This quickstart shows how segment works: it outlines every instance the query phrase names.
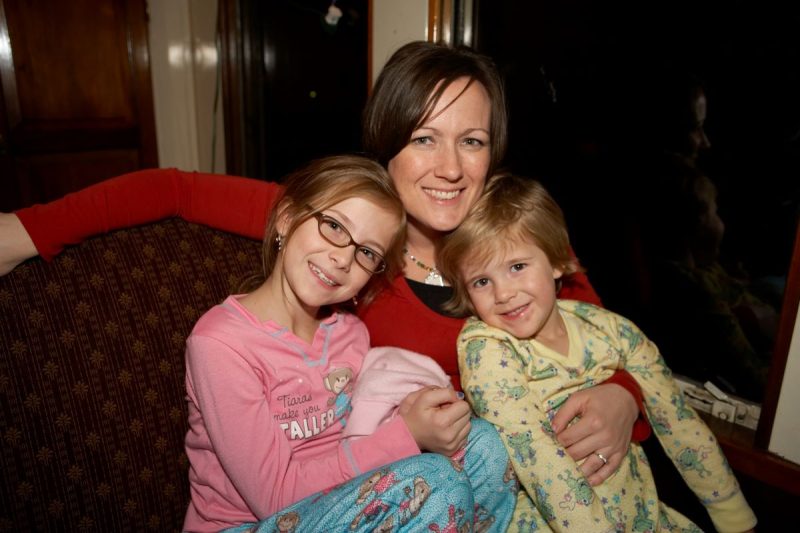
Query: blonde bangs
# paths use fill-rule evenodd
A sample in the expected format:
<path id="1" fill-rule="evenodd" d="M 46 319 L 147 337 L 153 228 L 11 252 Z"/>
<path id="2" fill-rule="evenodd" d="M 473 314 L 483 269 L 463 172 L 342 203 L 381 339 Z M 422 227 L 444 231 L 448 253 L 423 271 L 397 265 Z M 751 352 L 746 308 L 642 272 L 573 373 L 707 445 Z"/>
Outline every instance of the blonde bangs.
<path id="1" fill-rule="evenodd" d="M 568 233 L 563 214 L 559 206 L 538 181 L 506 174 L 492 176 L 488 182 L 484 193 L 472 208 L 463 223 L 445 238 L 437 257 L 437 265 L 454 288 L 454 296 L 445 306 L 446 310 L 456 316 L 475 314 L 465 287 L 469 280 L 464 279 L 464 265 L 486 266 L 497 257 L 506 255 L 520 243 L 532 243 L 544 252 L 553 267 L 568 275 L 580 271 L 580 265 L 571 250 Z"/>

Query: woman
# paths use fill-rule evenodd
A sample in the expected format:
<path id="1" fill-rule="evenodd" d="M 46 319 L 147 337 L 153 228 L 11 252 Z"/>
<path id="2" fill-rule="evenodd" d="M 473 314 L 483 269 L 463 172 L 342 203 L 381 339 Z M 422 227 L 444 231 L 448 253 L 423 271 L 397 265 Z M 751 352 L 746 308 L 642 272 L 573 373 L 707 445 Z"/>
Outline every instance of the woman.
<path id="1" fill-rule="evenodd" d="M 503 86 L 491 60 L 468 49 L 415 41 L 394 52 L 381 73 L 364 111 L 364 149 L 388 169 L 408 213 L 405 274 L 358 315 L 366 322 L 373 346 L 398 346 L 432 356 L 450 376 L 457 376 L 456 339 L 464 320 L 447 317 L 440 307 L 453 292 L 443 281 L 434 263 L 436 248 L 443 236 L 457 227 L 482 192 L 487 177 L 498 165 L 505 155 L 507 119 Z M 2 215 L 0 227 L 0 273 L 39 253 L 48 260 L 66 245 L 100 232 L 179 214 L 182 218 L 261 239 L 270 207 L 280 186 L 249 179 L 150 169 L 104 182 L 46 205 L 20 210 L 15 215 Z M 629 375 L 619 372 L 611 381 L 623 386 L 603 385 L 573 395 L 552 422 L 566 451 L 576 460 L 586 459 L 580 467 L 591 483 L 598 484 L 611 475 L 625 455 L 640 405 L 632 394 L 639 394 Z M 562 288 L 561 297 L 599 303 L 599 299 L 584 275 Z M 566 427 L 576 415 L 582 416 L 578 422 Z"/>

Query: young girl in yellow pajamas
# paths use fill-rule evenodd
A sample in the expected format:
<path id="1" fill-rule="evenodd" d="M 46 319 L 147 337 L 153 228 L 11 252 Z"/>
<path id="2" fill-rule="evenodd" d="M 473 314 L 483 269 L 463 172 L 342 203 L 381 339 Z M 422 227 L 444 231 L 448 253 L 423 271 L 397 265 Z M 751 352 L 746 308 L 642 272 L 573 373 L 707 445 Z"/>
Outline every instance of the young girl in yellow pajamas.
<path id="1" fill-rule="evenodd" d="M 446 238 L 437 263 L 456 289 L 449 306 L 456 315 L 477 314 L 465 323 L 458 340 L 459 365 L 463 389 L 477 414 L 493 423 L 501 434 L 522 487 L 511 529 L 569 531 L 700 531 L 695 524 L 660 501 L 648 463 L 640 445 L 634 442 L 616 474 L 593 488 L 582 475 L 578 465 L 555 440 L 551 419 L 572 393 L 601 383 L 619 369 L 625 368 L 641 386 L 650 423 L 664 449 L 707 510 L 718 532 L 750 531 L 757 521 L 712 433 L 688 404 L 655 347 L 630 320 L 588 303 L 556 299 L 561 278 L 577 271 L 577 260 L 571 255 L 567 231 L 561 209 L 538 182 L 508 175 L 495 176 L 464 222 Z M 602 448 L 596 452 L 597 460 L 607 461 Z"/>

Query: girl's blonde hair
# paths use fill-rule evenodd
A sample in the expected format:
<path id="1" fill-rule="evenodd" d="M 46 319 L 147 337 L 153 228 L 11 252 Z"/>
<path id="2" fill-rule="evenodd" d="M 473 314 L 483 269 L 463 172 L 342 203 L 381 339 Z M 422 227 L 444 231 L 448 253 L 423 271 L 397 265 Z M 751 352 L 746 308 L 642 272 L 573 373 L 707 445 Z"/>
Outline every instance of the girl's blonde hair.
<path id="1" fill-rule="evenodd" d="M 454 288 L 454 295 L 445 305 L 445 310 L 456 316 L 463 316 L 475 313 L 467 292 L 465 280 L 460 267 L 467 262 L 482 265 L 488 264 L 495 255 L 502 254 L 519 242 L 531 242 L 542 249 L 554 267 L 569 275 L 582 270 L 571 251 L 566 223 L 561 209 L 542 184 L 537 181 L 505 173 L 500 173 L 491 177 L 487 182 L 484 193 L 472 207 L 463 223 L 445 238 L 437 256 L 437 265 Z"/>
<path id="2" fill-rule="evenodd" d="M 244 291 L 253 290 L 273 273 L 279 252 L 278 239 L 278 225 L 280 220 L 290 220 L 286 234 L 280 236 L 282 246 L 286 246 L 296 229 L 313 215 L 349 198 L 361 198 L 373 202 L 393 214 L 399 220 L 394 235 L 384 254 L 386 267 L 383 272 L 373 275 L 359 294 L 359 303 L 367 304 L 372 301 L 379 291 L 390 285 L 393 279 L 403 271 L 403 249 L 406 238 L 406 213 L 398 194 L 386 170 L 378 163 L 368 158 L 352 155 L 341 155 L 323 158 L 314 161 L 287 176 L 283 181 L 285 188 L 272 209 L 266 229 L 262 247 L 263 270 L 261 275 L 251 278 L 243 287 Z"/>

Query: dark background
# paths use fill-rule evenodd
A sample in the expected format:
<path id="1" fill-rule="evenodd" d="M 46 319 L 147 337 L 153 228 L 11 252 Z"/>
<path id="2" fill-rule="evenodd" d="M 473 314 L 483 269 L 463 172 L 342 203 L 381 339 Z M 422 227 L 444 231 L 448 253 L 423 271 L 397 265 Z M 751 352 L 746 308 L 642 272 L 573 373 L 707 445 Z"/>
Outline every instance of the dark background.
<path id="1" fill-rule="evenodd" d="M 368 33 L 368 0 L 337 0 L 336 5 L 344 14 L 335 26 L 323 21 L 332 0 L 219 0 L 223 63 L 225 67 L 223 82 L 225 97 L 226 173 L 279 182 L 287 173 L 315 158 L 359 150 L 361 137 L 360 116 L 367 97 Z"/>
<path id="2" fill-rule="evenodd" d="M 645 157 L 657 135 L 658 81 L 671 73 L 694 73 L 704 84 L 708 101 L 706 131 L 713 148 L 698 162 L 718 186 L 720 214 L 727 226 L 723 254 L 740 262 L 754 278 L 785 277 L 792 248 L 800 191 L 800 19 L 789 3 L 695 0 L 634 2 L 626 0 L 493 1 L 474 0 L 474 47 L 494 59 L 507 84 L 510 116 L 510 145 L 506 164 L 512 171 L 541 179 L 565 210 L 575 250 L 607 307 L 636 319 L 639 314 L 637 268 L 623 238 L 632 213 L 630 201 L 657 202 L 658 198 L 628 198 L 631 183 L 648 179 Z M 240 0 L 229 24 L 242 37 L 237 46 L 238 84 L 227 91 L 240 96 L 238 128 L 225 134 L 230 139 L 228 173 L 279 181 L 285 174 L 314 157 L 360 150 L 360 117 L 367 94 L 368 1 L 338 0 L 344 16 L 334 29 L 321 22 L 330 0 L 278 0 L 271 2 Z"/>
<path id="3" fill-rule="evenodd" d="M 508 167 L 517 172 L 542 179 L 565 210 L 575 248 L 602 298 L 612 310 L 636 314 L 635 301 L 625 294 L 636 289 L 628 269 L 607 252 L 629 206 L 620 203 L 627 181 L 648 179 L 642 157 L 654 139 L 655 80 L 669 72 L 691 72 L 704 82 L 708 103 L 707 132 L 712 149 L 698 162 L 720 188 L 720 215 L 726 223 L 725 255 L 742 259 L 752 276 L 785 276 L 791 252 L 800 196 L 800 17 L 786 4 L 765 2 L 659 1 L 647 2 L 569 0 L 557 2 L 479 2 L 476 47 L 494 58 L 507 81 L 511 122 Z"/>
<path id="4" fill-rule="evenodd" d="M 662 129 L 665 81 L 689 73 L 704 84 L 708 105 L 705 129 L 712 147 L 697 162 L 717 185 L 719 212 L 726 226 L 721 260 L 775 286 L 773 303 L 778 310 L 792 249 L 800 195 L 800 19 L 787 3 L 697 0 L 651 1 L 532 0 L 523 2 L 474 0 L 473 47 L 494 59 L 507 86 L 510 123 L 507 165 L 513 172 L 541 179 L 564 209 L 575 251 L 607 308 L 629 317 L 653 335 L 647 273 L 635 238 L 641 206 L 658 208 L 659 196 L 647 195 L 646 184 L 653 174 L 651 159 Z M 225 89 L 229 102 L 240 95 L 239 106 L 226 110 L 229 173 L 276 181 L 314 157 L 360 150 L 360 117 L 367 94 L 368 1 L 342 0 L 336 3 L 345 15 L 334 28 L 323 23 L 329 0 L 276 0 L 268 3 L 251 0 L 226 0 L 222 27 L 237 38 L 226 56 L 240 67 L 231 78 L 239 84 Z M 456 12 L 465 7 L 456 0 Z"/>

